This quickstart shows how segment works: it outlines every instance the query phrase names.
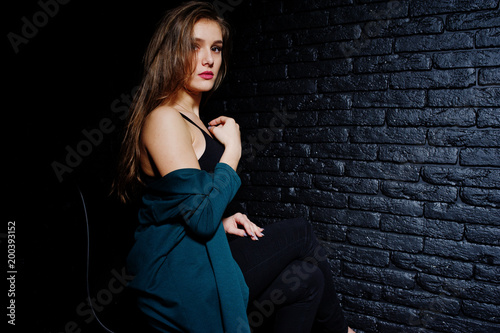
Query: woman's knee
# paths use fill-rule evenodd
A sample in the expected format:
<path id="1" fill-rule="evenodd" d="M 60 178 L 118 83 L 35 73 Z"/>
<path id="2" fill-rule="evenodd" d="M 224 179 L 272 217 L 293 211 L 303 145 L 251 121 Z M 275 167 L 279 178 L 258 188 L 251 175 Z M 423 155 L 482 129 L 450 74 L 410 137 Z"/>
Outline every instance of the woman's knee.
<path id="1" fill-rule="evenodd" d="M 318 267 L 312 263 L 305 261 L 295 261 L 290 267 L 290 274 L 283 276 L 287 278 L 284 281 L 288 288 L 289 298 L 294 300 L 303 299 L 313 300 L 318 297 L 320 298 L 323 292 L 325 283 L 324 279 L 324 275 Z"/>

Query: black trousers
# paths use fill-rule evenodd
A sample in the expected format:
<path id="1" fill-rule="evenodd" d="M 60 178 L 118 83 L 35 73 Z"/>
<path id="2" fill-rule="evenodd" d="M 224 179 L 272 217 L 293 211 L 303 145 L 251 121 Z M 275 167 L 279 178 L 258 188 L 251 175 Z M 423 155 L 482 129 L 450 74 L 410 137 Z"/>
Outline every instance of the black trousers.
<path id="1" fill-rule="evenodd" d="M 257 241 L 253 241 L 249 238 L 237 238 L 230 241 L 230 247 L 234 258 L 240 267 L 249 289 L 248 319 L 253 332 L 261 332 L 270 328 L 274 332 L 300 333 L 321 332 L 343 333 L 347 332 L 347 325 L 344 319 L 335 290 L 330 268 L 325 250 L 319 243 L 310 224 L 306 220 L 298 218 L 279 222 L 265 226 L 264 236 Z"/>

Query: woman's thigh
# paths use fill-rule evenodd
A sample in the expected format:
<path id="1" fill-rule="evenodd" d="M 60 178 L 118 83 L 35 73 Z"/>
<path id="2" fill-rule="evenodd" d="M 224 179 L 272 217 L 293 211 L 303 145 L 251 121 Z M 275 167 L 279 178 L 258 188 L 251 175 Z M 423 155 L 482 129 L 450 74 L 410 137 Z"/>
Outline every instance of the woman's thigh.
<path id="1" fill-rule="evenodd" d="M 301 218 L 280 221 L 266 226 L 264 232 L 265 236 L 258 239 L 258 241 L 254 241 L 247 237 L 234 239 L 229 243 L 234 259 L 238 264 L 244 276 L 250 291 L 250 300 L 257 298 L 278 276 L 291 262 L 298 259 L 307 261 L 307 256 L 314 252 L 313 244 L 312 240 L 315 239 L 313 233 L 312 228 L 308 222 Z"/>

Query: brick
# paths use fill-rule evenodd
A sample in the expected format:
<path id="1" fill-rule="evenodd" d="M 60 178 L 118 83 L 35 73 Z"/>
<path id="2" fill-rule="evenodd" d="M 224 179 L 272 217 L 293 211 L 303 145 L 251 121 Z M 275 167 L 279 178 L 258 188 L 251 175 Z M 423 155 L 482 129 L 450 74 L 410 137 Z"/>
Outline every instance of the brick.
<path id="1" fill-rule="evenodd" d="M 489 321 L 500 323 L 500 305 L 487 304 L 471 300 L 466 300 L 462 302 L 464 311 L 468 316 L 479 319 Z M 496 326 L 500 329 L 500 325 Z"/>
<path id="2" fill-rule="evenodd" d="M 314 180 L 314 184 L 318 189 L 336 192 L 349 193 L 372 194 L 377 194 L 379 189 L 379 181 L 372 179 L 366 179 L 346 177 L 339 177 L 324 175 L 317 175 Z"/>
<path id="3" fill-rule="evenodd" d="M 310 188 L 312 184 L 312 176 L 308 174 L 299 173 L 295 173 L 271 172 L 261 172 L 255 173 L 251 175 L 251 181 L 253 185 L 275 186 L 294 187 L 301 187 Z"/>
<path id="4" fill-rule="evenodd" d="M 294 34 L 290 32 L 286 32 L 266 33 L 265 35 L 258 31 L 256 36 L 254 36 L 254 40 L 250 39 L 246 44 L 242 45 L 242 51 L 251 52 L 254 50 L 256 45 L 259 45 L 259 49 L 278 49 L 289 48 L 293 46 L 293 40 Z"/>
<path id="5" fill-rule="evenodd" d="M 493 207 L 497 208 L 500 207 L 500 189 L 488 189 L 478 188 L 464 187 L 460 194 L 462 201 L 468 204 L 476 206 L 480 206 Z"/>
<path id="6" fill-rule="evenodd" d="M 394 54 L 396 55 L 376 56 L 371 56 L 355 58 L 353 64 L 353 72 L 358 73 L 374 73 L 381 72 L 383 73 L 400 71 L 423 70 L 427 70 L 431 69 L 432 63 L 431 55 L 421 54 Z"/>
<path id="7" fill-rule="evenodd" d="M 411 2 L 410 7 L 410 16 L 416 16 L 427 15 L 431 14 L 450 13 L 460 11 L 472 11 L 486 9 L 491 9 L 496 8 L 498 4 L 498 0 L 488 0 L 466 1 L 442 1 L 424 0 L 419 1 Z"/>
<path id="8" fill-rule="evenodd" d="M 347 129 L 338 127 L 319 127 L 318 126 L 314 127 L 288 128 L 284 131 L 284 141 L 289 142 L 316 143 L 326 142 L 333 143 L 344 143 L 348 141 L 348 134 Z"/>
<path id="9" fill-rule="evenodd" d="M 280 102 L 276 97 L 272 96 L 262 96 L 254 96 L 251 98 L 232 98 L 225 101 L 226 108 L 229 112 L 233 112 L 237 111 L 235 119 L 242 113 L 249 112 L 253 113 L 249 116 L 253 116 L 255 119 L 255 113 L 258 109 L 259 112 L 267 111 L 269 112 L 273 109 L 280 109 Z M 255 122 L 255 120 L 252 121 Z"/>
<path id="10" fill-rule="evenodd" d="M 334 76 L 322 79 L 318 81 L 318 90 L 320 93 L 331 92 L 356 91 L 363 91 L 387 89 L 388 85 L 388 79 L 387 75 L 379 74 L 370 74 L 366 75 L 360 75 L 338 76 Z"/>
<path id="11" fill-rule="evenodd" d="M 331 207 L 340 208 L 347 208 L 347 196 L 344 194 L 317 190 L 315 189 L 310 189 L 291 188 L 282 191 L 282 202 L 288 202 L 300 204 L 305 204 L 311 206 Z"/>
<path id="12" fill-rule="evenodd" d="M 349 59 L 339 59 L 337 60 L 319 61 L 303 63 L 291 64 L 287 66 L 287 78 L 309 78 L 322 77 L 336 75 L 344 75 L 351 71 L 352 67 L 352 61 Z M 284 74 L 281 78 L 285 77 Z"/>
<path id="13" fill-rule="evenodd" d="M 456 299 L 421 291 L 408 290 L 386 287 L 383 291 L 382 298 L 388 302 L 407 306 L 421 310 L 435 311 L 453 315 L 458 315 L 460 308 L 460 301 Z"/>
<path id="14" fill-rule="evenodd" d="M 378 326 L 379 319 L 372 316 L 365 315 L 357 312 L 353 312 L 346 309 L 342 311 L 347 322 L 353 327 L 355 327 L 360 330 L 365 330 L 365 332 L 374 332 L 373 329 Z"/>
<path id="15" fill-rule="evenodd" d="M 280 170 L 287 172 L 305 172 L 315 174 L 322 174 L 340 176 L 344 174 L 344 162 L 328 159 L 307 158 L 287 157 L 280 157 Z"/>
<path id="16" fill-rule="evenodd" d="M 287 110 L 294 111 L 298 111 L 323 110 L 331 110 L 332 108 L 341 109 L 349 109 L 352 104 L 352 98 L 350 94 L 315 94 L 311 95 L 292 95 L 287 97 L 284 102 L 284 106 Z"/>
<path id="17" fill-rule="evenodd" d="M 329 265 L 331 269 L 332 276 L 339 276 L 341 271 L 341 261 L 339 260 L 327 259 Z"/>
<path id="18" fill-rule="evenodd" d="M 392 74 L 390 80 L 390 87 L 394 89 L 418 89 L 441 88 L 466 88 L 475 85 L 476 81 L 476 77 L 475 70 L 471 68 L 467 69 L 443 70 L 435 70 L 423 72 L 401 72 Z"/>
<path id="19" fill-rule="evenodd" d="M 476 264 L 475 277 L 475 279 L 485 281 L 497 283 L 500 283 L 500 266 L 496 266 L 481 264 Z"/>
<path id="20" fill-rule="evenodd" d="M 376 267 L 345 262 L 343 272 L 345 276 L 363 280 L 375 283 L 407 289 L 412 289 L 415 285 L 415 281 L 416 273 L 412 273 L 397 269 L 392 268 Z"/>
<path id="21" fill-rule="evenodd" d="M 259 117 L 255 117 L 255 115 L 250 113 L 238 112 L 237 114 L 233 114 L 232 116 L 238 124 L 240 124 L 241 131 L 242 133 L 242 137 L 244 136 L 243 134 L 247 131 L 251 131 L 259 128 L 258 121 Z M 222 109 L 220 107 L 216 109 Z M 231 111 L 227 111 L 228 113 Z"/>
<path id="22" fill-rule="evenodd" d="M 360 38 L 356 40 L 334 42 L 323 44 L 319 50 L 319 58 L 322 59 L 350 58 L 356 56 L 363 56 L 386 55 L 391 54 L 393 50 L 392 40 L 387 38 L 373 39 Z"/>
<path id="23" fill-rule="evenodd" d="M 367 212 L 347 210 L 341 210 L 332 208 L 318 207 L 311 207 L 311 218 L 315 221 L 319 221 L 329 223 L 351 226 L 355 226 L 369 228 L 378 228 L 379 224 L 380 214 L 372 212 Z"/>
<path id="24" fill-rule="evenodd" d="M 356 6 L 337 7 L 331 10 L 330 21 L 331 24 L 338 24 L 354 22 L 370 21 L 374 21 L 397 18 L 400 17 L 406 17 L 408 13 L 408 4 L 400 2 L 391 2 L 387 3 L 376 3 L 364 4 Z"/>
<path id="25" fill-rule="evenodd" d="M 476 122 L 476 114 L 474 108 L 425 108 L 421 109 L 391 109 L 387 111 L 387 121 L 390 126 L 424 126 L 428 127 L 445 126 L 461 126 L 465 127 L 474 126 Z"/>
<path id="26" fill-rule="evenodd" d="M 352 160 L 350 159 L 369 160 L 376 160 L 377 152 L 377 148 L 375 145 L 363 144 L 349 144 L 341 143 L 343 144 L 331 143 L 325 143 L 321 144 L 312 144 L 311 149 L 311 156 L 324 158 L 343 159 Z"/>
<path id="27" fill-rule="evenodd" d="M 372 229 L 350 228 L 347 233 L 347 239 L 351 244 L 374 247 L 386 250 L 402 251 L 414 253 L 420 252 L 423 248 L 423 237 L 404 235 L 384 232 Z"/>
<path id="28" fill-rule="evenodd" d="M 389 181 L 384 181 L 381 185 L 381 192 L 385 195 L 392 198 L 407 199 L 412 200 L 425 201 L 454 202 L 458 196 L 458 191 L 456 188 L 449 186 L 444 186 L 430 185 L 423 183 L 413 183 Z"/>
<path id="29" fill-rule="evenodd" d="M 390 257 L 389 251 L 382 250 L 370 248 L 366 248 L 344 244 L 336 244 L 335 246 L 331 245 L 327 245 L 329 255 L 330 255 L 334 258 L 338 258 L 344 261 L 359 264 L 363 264 L 380 267 L 385 267 L 389 265 Z"/>
<path id="30" fill-rule="evenodd" d="M 244 153 L 242 156 L 241 160 L 245 162 L 245 167 L 247 170 L 256 171 L 279 171 L 279 160 L 275 159 L 276 158 L 262 157 L 256 157 L 251 159 L 251 161 L 247 159 L 248 155 L 247 157 Z"/>
<path id="31" fill-rule="evenodd" d="M 383 125 L 385 121 L 385 109 L 351 109 L 349 110 L 340 110 L 324 111 L 319 114 L 318 125 L 356 125 L 360 126 L 365 125 Z"/>
<path id="32" fill-rule="evenodd" d="M 383 161 L 401 163 L 411 163 L 424 164 L 428 163 L 437 164 L 455 164 L 458 160 L 458 149 L 456 148 L 431 147 L 427 146 L 424 147 L 416 146 L 385 145 L 379 149 L 379 160 Z"/>
<path id="33" fill-rule="evenodd" d="M 298 45 L 321 44 L 327 42 L 338 41 L 355 40 L 361 38 L 361 27 L 358 25 L 335 25 L 337 26 L 332 26 L 320 28 L 309 28 L 305 30 L 301 30 L 297 32 L 296 39 Z"/>
<path id="34" fill-rule="evenodd" d="M 318 58 L 318 50 L 313 47 L 308 48 L 303 48 L 299 49 L 295 48 L 277 49 L 265 49 L 260 51 L 257 55 L 259 60 L 251 58 L 250 59 L 246 59 L 244 65 L 248 65 L 249 63 L 272 64 L 286 63 L 307 62 L 316 61 Z"/>
<path id="35" fill-rule="evenodd" d="M 500 25 L 500 10 L 494 11 L 487 11 L 467 13 L 458 13 L 452 14 L 448 17 L 447 24 L 447 28 L 450 30 L 467 30 L 479 28 L 484 28 L 498 26 Z"/>
<path id="36" fill-rule="evenodd" d="M 349 208 L 354 209 L 372 211 L 383 213 L 389 213 L 397 215 L 410 216 L 423 216 L 423 204 L 419 202 L 415 201 L 400 199 L 390 199 L 382 197 L 368 197 L 370 196 L 362 197 L 353 195 L 349 199 Z"/>
<path id="37" fill-rule="evenodd" d="M 461 151 L 460 156 L 460 164 L 468 166 L 487 166 L 500 167 L 500 148 L 466 148 Z"/>
<path id="38" fill-rule="evenodd" d="M 453 259 L 484 263 L 496 265 L 500 265 L 500 247 L 476 244 L 471 243 L 464 241 L 459 242 L 450 240 L 427 238 L 425 243 L 424 250 L 424 254 L 436 255 Z"/>
<path id="39" fill-rule="evenodd" d="M 425 329 L 421 327 L 417 326 L 410 326 L 383 321 L 379 319 L 375 324 L 369 327 L 377 327 L 377 331 L 372 331 L 375 332 L 400 333 L 400 332 L 411 333 L 419 333 L 430 332 L 425 330 Z M 420 319 L 418 318 L 412 318 L 412 325 L 420 325 Z M 361 326 L 352 326 L 356 328 Z"/>
<path id="40" fill-rule="evenodd" d="M 495 47 L 500 46 L 500 28 L 494 28 L 490 29 L 487 29 L 478 31 L 476 34 L 476 45 L 478 48 L 487 47 Z M 497 18 L 498 22 L 498 25 L 500 25 L 500 18 Z M 500 11 L 498 13 L 500 16 Z"/>
<path id="41" fill-rule="evenodd" d="M 484 69 L 480 69 L 479 72 L 479 76 L 478 80 L 480 85 L 485 85 L 500 84 L 500 68 L 486 68 Z M 499 34 L 500 36 L 500 31 Z"/>
<path id="42" fill-rule="evenodd" d="M 440 185 L 460 185 L 476 187 L 494 188 L 498 186 L 498 179 L 500 179 L 500 170 L 496 169 L 477 168 L 455 167 L 444 167 L 426 166 L 422 168 L 422 179 L 428 183 Z"/>
<path id="43" fill-rule="evenodd" d="M 395 44 L 394 49 L 396 53 L 405 52 L 419 52 L 430 51 L 453 50 L 473 49 L 474 45 L 474 34 L 467 32 L 456 32 L 452 33 L 445 33 L 437 35 L 420 35 L 401 37 L 397 37 L 395 40 Z"/>
<path id="44" fill-rule="evenodd" d="M 486 282 L 482 282 L 449 278 L 436 276 L 422 273 L 418 273 L 417 280 L 418 284 L 425 290 L 435 293 L 441 293 L 449 296 L 472 300 L 480 300 L 486 303 L 500 304 L 500 288 L 495 284 L 491 284 Z"/>
<path id="45" fill-rule="evenodd" d="M 252 82 L 240 82 L 235 84 L 229 85 L 224 85 L 221 89 L 221 93 L 227 94 L 231 96 L 238 97 L 242 97 L 247 98 L 256 94 L 256 84 Z"/>
<path id="46" fill-rule="evenodd" d="M 353 107 L 363 107 L 367 108 L 374 107 L 400 107 L 404 108 L 421 107 L 425 106 L 426 102 L 426 95 L 425 91 L 417 90 L 390 90 L 392 91 L 387 91 L 355 92 L 353 96 Z"/>
<path id="47" fill-rule="evenodd" d="M 261 201 L 257 202 L 249 202 L 247 210 L 249 216 L 265 217 L 270 218 L 274 222 L 276 222 L 288 218 L 294 218 L 304 216 L 308 216 L 308 207 L 302 205 L 298 205 L 289 203 L 271 202 L 266 202 Z"/>
<path id="48" fill-rule="evenodd" d="M 305 2 L 301 0 L 290 0 L 283 4 L 283 11 L 285 12 L 308 11 L 318 9 L 329 9 L 333 6 L 353 5 L 353 0 L 323 0 L 312 2 Z"/>
<path id="49" fill-rule="evenodd" d="M 429 105 L 436 107 L 453 107 L 484 106 L 500 106 L 500 88 L 494 87 L 487 88 L 480 88 L 458 89 L 450 89 L 430 90 L 428 94 L 429 98 Z"/>
<path id="50" fill-rule="evenodd" d="M 346 239 L 346 235 L 347 227 L 345 226 L 331 224 L 321 223 L 312 223 L 316 236 L 321 240 L 327 242 L 344 242 Z"/>
<path id="51" fill-rule="evenodd" d="M 370 315 L 389 320 L 393 322 L 411 325 L 415 325 L 415 320 L 419 318 L 419 313 L 417 309 L 410 308 L 381 302 L 373 301 L 346 296 L 345 306 L 347 309 L 351 309 Z"/>
<path id="52" fill-rule="evenodd" d="M 245 186 L 245 191 L 239 191 L 237 199 L 247 201 L 254 201 L 252 200 L 259 201 L 259 200 L 266 201 L 279 201 L 281 196 L 279 188 L 260 187 L 252 186 Z"/>
<path id="53" fill-rule="evenodd" d="M 277 143 L 270 143 L 265 145 L 261 145 L 262 147 L 261 149 L 257 149 L 257 155 L 259 156 L 274 157 L 278 156 L 285 157 L 306 157 L 310 156 L 310 147 L 308 144 L 298 143 L 290 143 L 281 142 Z"/>
<path id="54" fill-rule="evenodd" d="M 425 203 L 425 216 L 426 218 L 447 220 L 477 224 L 500 225 L 500 210 L 496 209 L 480 207 L 475 207 L 463 204 L 455 203 L 457 204 L 435 203 Z"/>
<path id="55" fill-rule="evenodd" d="M 459 51 L 440 53 L 435 53 L 433 56 L 433 61 L 436 68 L 452 68 L 469 67 L 492 66 L 498 66 L 499 64 L 500 50 L 472 50 L 470 51 Z"/>
<path id="56" fill-rule="evenodd" d="M 241 14 L 246 16 L 249 15 L 258 15 L 267 16 L 278 15 L 282 13 L 284 9 L 281 7 L 283 7 L 281 3 L 271 2 L 266 2 L 264 3 L 260 3 L 258 7 L 256 6 L 248 6 L 244 7 L 244 9 L 242 13 L 237 11 L 233 12 L 232 16 L 233 15 L 237 13 L 241 13 Z M 231 3 L 227 3 L 230 4 L 231 6 Z M 240 5 L 235 5 L 238 6 Z"/>
<path id="57" fill-rule="evenodd" d="M 462 129 L 430 129 L 428 133 L 428 140 L 430 145 L 439 146 L 468 147 L 500 147 L 500 130 L 492 129 L 494 130 L 484 130 Z"/>
<path id="58" fill-rule="evenodd" d="M 259 111 L 258 120 L 257 132 L 271 130 L 278 137 L 280 141 L 282 140 L 279 135 L 286 129 L 300 126 L 307 127 L 308 124 L 313 125 L 317 123 L 317 114 L 314 112 L 299 112 L 286 110 L 286 108 L 282 109 L 273 108 L 271 112 L 265 110 Z"/>
<path id="59" fill-rule="evenodd" d="M 440 238 L 456 240 L 462 240 L 464 233 L 464 225 L 460 223 L 440 220 L 436 220 L 416 217 L 396 216 L 388 214 L 383 214 L 380 220 L 381 230 L 386 231 L 395 232 L 403 234 L 407 234 L 427 236 L 435 238 Z"/>
<path id="60" fill-rule="evenodd" d="M 363 27 L 363 32 L 371 38 L 380 37 L 388 37 L 423 34 L 438 33 L 442 33 L 444 29 L 444 24 L 442 19 L 438 17 L 424 17 L 423 18 L 384 20 L 386 21 L 373 21 L 366 23 Z"/>
<path id="61" fill-rule="evenodd" d="M 471 263 L 467 263 L 459 261 L 455 261 L 435 256 L 431 256 L 418 254 L 419 255 L 399 252 L 392 253 L 391 261 L 398 267 L 407 270 L 420 272 L 447 277 L 463 279 L 471 279 L 474 273 L 474 265 Z"/>
<path id="62" fill-rule="evenodd" d="M 320 11 L 314 11 L 312 12 L 307 12 L 287 14 L 282 14 L 275 16 L 268 17 L 263 20 L 263 31 L 279 31 L 313 27 L 320 27 L 328 25 L 328 12 Z"/>
<path id="63" fill-rule="evenodd" d="M 228 80 L 239 82 L 251 82 L 274 79 L 277 80 L 282 79 L 286 77 L 286 73 L 287 67 L 283 64 L 260 66 L 255 68 L 251 71 L 245 68 L 241 69 L 236 69 L 228 73 Z"/>
<path id="64" fill-rule="evenodd" d="M 381 299 L 383 287 L 382 285 L 358 280 L 340 277 L 336 282 L 336 291 L 342 294 L 361 298 L 371 300 L 377 300 Z"/>
<path id="65" fill-rule="evenodd" d="M 488 323 L 481 321 L 471 319 L 467 318 L 461 318 L 453 317 L 433 312 L 424 312 L 422 320 L 422 325 L 427 328 L 428 328 L 442 332 L 462 332 L 473 333 L 494 332 L 498 332 L 500 329 L 500 324 Z"/>
<path id="66" fill-rule="evenodd" d="M 400 165 L 391 163 L 381 162 L 351 161 L 350 162 L 346 162 L 345 175 L 353 177 L 394 180 L 409 181 L 419 181 L 419 167 L 413 165 L 405 164 Z"/>
<path id="67" fill-rule="evenodd" d="M 350 133 L 351 142 L 356 143 L 392 143 L 416 145 L 425 143 L 426 139 L 426 130 L 419 128 L 403 128 L 385 127 L 381 128 L 375 127 L 358 127 L 351 130 Z"/>
<path id="68" fill-rule="evenodd" d="M 405 128 L 385 127 L 381 128 L 375 127 L 358 127 L 353 129 L 352 129 L 350 134 L 351 142 L 360 143 L 393 143 L 415 145 L 424 144 L 426 131 L 425 129 L 417 128 Z"/>
<path id="69" fill-rule="evenodd" d="M 500 228 L 495 226 L 475 225 L 467 225 L 465 232 L 466 239 L 471 242 L 484 244 L 491 245 L 500 245 Z"/>
<path id="70" fill-rule="evenodd" d="M 317 87 L 316 80 L 310 79 L 302 79 L 298 80 L 274 81 L 266 81 L 260 82 L 256 84 L 256 94 L 261 95 L 274 94 L 281 94 L 285 95 L 290 94 L 309 94 L 316 93 Z"/>

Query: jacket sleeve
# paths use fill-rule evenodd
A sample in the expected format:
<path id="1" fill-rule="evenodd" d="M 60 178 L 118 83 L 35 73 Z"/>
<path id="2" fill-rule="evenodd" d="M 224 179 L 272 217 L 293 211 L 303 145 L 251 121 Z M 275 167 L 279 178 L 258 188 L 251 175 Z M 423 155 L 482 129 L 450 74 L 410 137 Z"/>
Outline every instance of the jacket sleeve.
<path id="1" fill-rule="evenodd" d="M 187 228 L 197 235 L 204 238 L 211 238 L 215 233 L 220 225 L 223 214 L 228 204 L 233 198 L 241 184 L 240 178 L 234 170 L 226 164 L 218 163 L 213 173 L 209 173 L 196 169 L 182 169 L 171 172 L 157 182 L 150 185 L 148 193 L 144 195 L 143 200 L 144 207 L 140 210 L 139 215 L 141 222 L 147 221 L 158 224 L 168 223 L 171 218 L 181 217 Z"/>

